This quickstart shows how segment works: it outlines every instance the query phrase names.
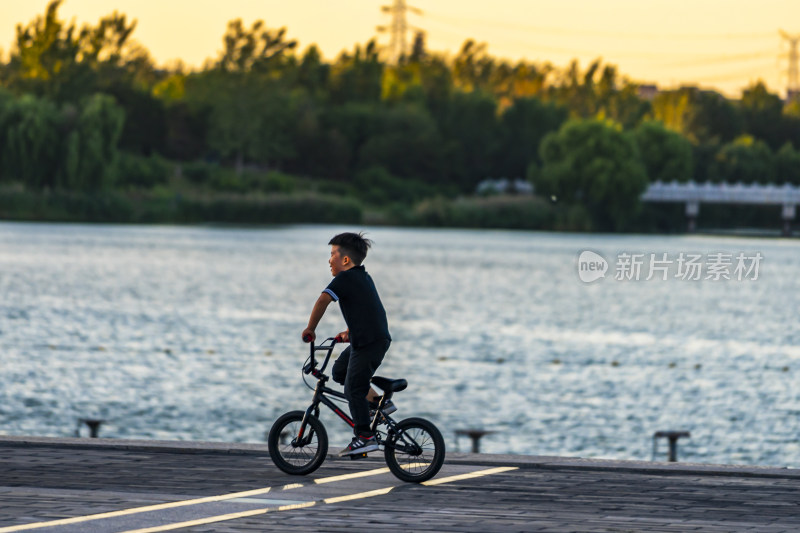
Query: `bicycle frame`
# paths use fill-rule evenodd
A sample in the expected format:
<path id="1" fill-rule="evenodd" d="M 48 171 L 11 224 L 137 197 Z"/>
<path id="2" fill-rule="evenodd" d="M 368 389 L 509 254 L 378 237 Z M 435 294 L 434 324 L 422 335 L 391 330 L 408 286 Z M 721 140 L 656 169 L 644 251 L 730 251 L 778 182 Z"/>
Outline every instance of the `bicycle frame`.
<path id="1" fill-rule="evenodd" d="M 301 443 L 305 433 L 309 416 L 319 417 L 320 410 L 318 405 L 322 404 L 330 409 L 341 419 L 352 428 L 356 426 L 354 421 L 333 402 L 326 396 L 331 396 L 345 400 L 347 399 L 343 393 L 326 386 L 329 376 L 325 375 L 324 371 L 327 366 L 337 341 L 333 338 L 328 338 L 320 345 L 315 346 L 312 341 L 310 349 L 310 362 L 304 366 L 303 372 L 314 376 L 317 380 L 311 405 L 306 410 L 298 433 L 293 442 L 297 444 Z M 371 429 L 375 434 L 379 444 L 390 447 L 398 448 L 419 449 L 418 444 L 411 439 L 411 443 L 405 442 L 405 435 L 403 431 L 398 429 L 395 422 L 388 416 L 383 414 L 382 410 L 385 403 L 392 394 L 384 394 L 381 398 L 379 405 L 371 424 Z M 382 416 L 394 437 L 394 439 L 390 438 L 383 442 L 380 433 L 376 430 Z M 316 368 L 316 359 L 314 354 L 318 351 L 326 351 L 325 358 L 320 370 Z M 397 442 L 398 439 L 404 443 Z"/>

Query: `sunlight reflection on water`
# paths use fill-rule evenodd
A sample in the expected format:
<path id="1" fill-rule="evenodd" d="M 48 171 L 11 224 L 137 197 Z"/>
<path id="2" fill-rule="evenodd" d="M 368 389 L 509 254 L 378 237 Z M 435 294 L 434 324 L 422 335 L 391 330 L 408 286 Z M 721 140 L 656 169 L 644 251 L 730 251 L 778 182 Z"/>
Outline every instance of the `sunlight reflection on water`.
<path id="1" fill-rule="evenodd" d="M 479 427 L 499 432 L 483 438 L 482 451 L 650 460 L 655 430 L 691 430 L 691 439 L 680 441 L 681 461 L 800 466 L 800 397 L 795 377 L 800 370 L 800 331 L 796 317 L 800 295 L 800 243 L 790 240 L 692 236 L 628 236 L 376 228 L 369 231 L 376 244 L 366 263 L 384 300 L 394 341 L 380 374 L 407 377 L 411 387 L 396 398 L 402 415 L 426 416 L 437 422 L 453 450 L 456 428 Z M 307 349 L 298 339 L 315 298 L 329 281 L 327 240 L 345 227 L 307 226 L 266 229 L 101 226 L 54 224 L 0 224 L 0 348 L 4 367 L 0 373 L 0 434 L 71 436 L 79 417 L 105 418 L 102 437 L 245 441 L 261 442 L 272 421 L 285 410 L 304 408 L 311 395 L 299 377 Z M 621 253 L 761 253 L 764 258 L 756 281 L 614 280 L 613 263 L 606 278 L 588 285 L 578 279 L 576 257 L 589 248 L 612 262 Z M 334 305 L 318 329 L 320 335 L 336 334 L 344 325 Z M 323 417 L 334 445 L 347 439 L 346 428 L 327 412 Z"/>

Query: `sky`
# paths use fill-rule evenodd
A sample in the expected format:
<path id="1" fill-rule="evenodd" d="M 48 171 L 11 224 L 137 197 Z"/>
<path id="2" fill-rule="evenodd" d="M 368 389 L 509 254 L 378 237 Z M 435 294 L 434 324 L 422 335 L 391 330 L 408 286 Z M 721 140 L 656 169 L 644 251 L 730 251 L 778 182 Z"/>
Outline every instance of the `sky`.
<path id="1" fill-rule="evenodd" d="M 487 44 L 490 55 L 514 61 L 524 60 L 566 67 L 573 58 L 584 68 L 596 58 L 617 66 L 620 73 L 634 82 L 657 84 L 661 89 L 690 85 L 716 89 L 732 97 L 739 97 L 742 89 L 760 78 L 774 92 L 784 95 L 788 80 L 790 43 L 779 36 L 779 29 L 800 38 L 800 0 L 560 0 L 493 0 L 480 2 L 467 0 L 406 0 L 409 5 L 418 8 L 423 14 L 408 12 L 408 24 L 425 31 L 428 50 L 455 55 L 468 37 Z M 229 20 L 241 18 L 248 27 L 256 20 L 263 20 L 269 28 L 288 27 L 287 37 L 297 40 L 301 51 L 316 43 L 327 60 L 333 60 L 343 51 L 377 37 L 380 44 L 389 45 L 389 34 L 377 32 L 376 26 L 389 24 L 391 16 L 381 11 L 381 5 L 389 5 L 395 0 L 64 0 L 59 10 L 60 18 L 94 25 L 102 17 L 116 10 L 139 22 L 132 37 L 148 49 L 158 65 L 169 65 L 179 58 L 187 66 L 200 68 L 206 59 L 217 57 L 222 47 L 222 38 Z M 0 0 L 0 47 L 6 55 L 12 47 L 17 23 L 27 23 L 46 10 L 47 0 Z"/>

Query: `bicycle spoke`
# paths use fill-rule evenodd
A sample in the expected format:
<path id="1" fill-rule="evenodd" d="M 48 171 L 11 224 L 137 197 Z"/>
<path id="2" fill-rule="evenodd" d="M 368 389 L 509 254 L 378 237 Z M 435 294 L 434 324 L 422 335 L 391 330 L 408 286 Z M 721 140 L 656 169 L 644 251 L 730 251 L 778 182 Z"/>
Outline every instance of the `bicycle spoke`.
<path id="1" fill-rule="evenodd" d="M 419 447 L 420 451 L 419 455 L 414 454 L 404 450 L 396 449 L 395 454 L 399 465 L 405 470 L 413 474 L 421 474 L 431 467 L 435 453 L 435 447 L 432 436 L 422 428 L 410 428 L 405 433 L 405 437 L 400 439 L 398 443 L 403 443 L 406 449 L 415 445 Z"/>
<path id="2" fill-rule="evenodd" d="M 305 439 L 310 437 L 310 441 L 307 445 L 299 447 L 294 446 L 289 442 L 281 447 L 281 454 L 288 463 L 298 466 L 306 464 L 316 455 L 318 447 L 316 437 L 312 430 L 308 428 L 311 433 L 303 437 Z M 287 433 L 292 440 L 296 439 L 300 429 L 300 422 L 294 422 L 286 426 Z"/>

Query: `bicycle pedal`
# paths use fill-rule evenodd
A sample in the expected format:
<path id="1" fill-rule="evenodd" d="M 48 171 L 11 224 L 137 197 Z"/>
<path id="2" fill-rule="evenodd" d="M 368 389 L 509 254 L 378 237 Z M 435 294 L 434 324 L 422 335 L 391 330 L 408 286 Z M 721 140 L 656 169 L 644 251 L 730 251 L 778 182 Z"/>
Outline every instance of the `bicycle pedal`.
<path id="1" fill-rule="evenodd" d="M 353 454 L 349 455 L 350 459 L 352 460 L 356 460 L 360 459 L 367 458 L 367 453 L 363 453 L 361 454 Z"/>

